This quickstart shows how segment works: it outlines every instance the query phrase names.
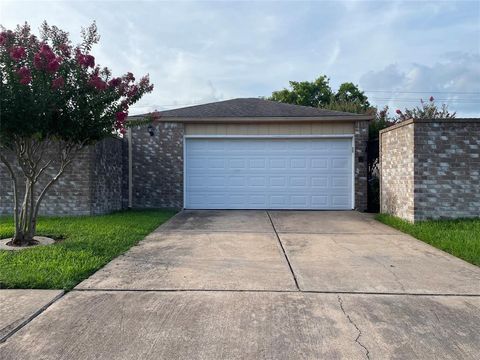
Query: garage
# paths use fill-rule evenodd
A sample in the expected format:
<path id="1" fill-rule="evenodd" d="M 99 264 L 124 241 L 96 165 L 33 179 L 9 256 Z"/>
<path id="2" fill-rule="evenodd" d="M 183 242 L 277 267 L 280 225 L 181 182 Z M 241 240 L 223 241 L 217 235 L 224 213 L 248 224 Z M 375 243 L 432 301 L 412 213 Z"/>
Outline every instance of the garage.
<path id="1" fill-rule="evenodd" d="M 128 143 L 129 174 L 128 191 L 128 205 L 133 208 L 226 209 L 365 210 L 367 205 L 367 146 L 369 123 L 373 116 L 276 102 L 258 98 L 240 98 L 162 111 L 154 123 L 149 123 L 146 114 L 129 118 Z"/>
<path id="2" fill-rule="evenodd" d="M 354 208 L 352 158 L 353 150 L 351 137 L 330 138 L 320 137 L 279 137 L 187 137 L 185 143 L 185 208 L 192 209 L 298 209 L 345 210 Z"/>

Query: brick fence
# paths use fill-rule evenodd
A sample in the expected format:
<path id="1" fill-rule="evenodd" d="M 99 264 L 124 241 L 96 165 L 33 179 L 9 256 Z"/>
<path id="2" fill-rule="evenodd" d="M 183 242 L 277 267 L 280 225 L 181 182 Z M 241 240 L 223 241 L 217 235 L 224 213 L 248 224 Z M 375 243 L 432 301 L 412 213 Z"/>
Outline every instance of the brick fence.
<path id="1" fill-rule="evenodd" d="M 127 201 L 127 183 L 124 181 L 127 157 L 126 143 L 121 139 L 109 138 L 85 149 L 70 166 L 56 184 L 52 186 L 46 194 L 40 208 L 40 214 L 47 215 L 88 215 L 108 213 L 126 207 Z M 9 174 L 2 163 L 0 163 L 0 215 L 12 214 L 13 210 L 13 190 Z M 51 169 L 39 184 L 39 189 L 54 173 L 55 169 Z"/>
<path id="2" fill-rule="evenodd" d="M 480 119 L 462 119 L 440 120 L 409 120 L 380 131 L 381 212 L 392 214 L 410 221 L 432 219 L 480 217 Z"/>

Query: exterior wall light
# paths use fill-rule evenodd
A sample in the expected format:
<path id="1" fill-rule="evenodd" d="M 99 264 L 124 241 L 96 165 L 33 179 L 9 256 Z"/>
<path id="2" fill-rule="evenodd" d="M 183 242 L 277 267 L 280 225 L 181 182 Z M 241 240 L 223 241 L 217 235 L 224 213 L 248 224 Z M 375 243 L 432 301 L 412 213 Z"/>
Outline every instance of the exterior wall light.
<path id="1" fill-rule="evenodd" d="M 147 129 L 150 135 L 150 136 L 154 136 L 155 134 L 155 129 L 151 124 L 149 125 L 148 125 Z"/>

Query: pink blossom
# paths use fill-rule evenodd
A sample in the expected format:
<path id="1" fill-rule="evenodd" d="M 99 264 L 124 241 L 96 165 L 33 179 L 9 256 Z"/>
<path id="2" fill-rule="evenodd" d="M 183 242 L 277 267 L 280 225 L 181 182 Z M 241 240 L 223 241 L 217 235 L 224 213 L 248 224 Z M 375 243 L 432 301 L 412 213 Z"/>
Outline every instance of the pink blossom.
<path id="1" fill-rule="evenodd" d="M 53 72 L 57 71 L 60 62 L 60 58 L 56 58 L 53 52 L 47 44 L 42 44 L 39 51 L 35 54 L 34 59 L 34 65 L 35 69 L 40 70 L 47 70 Z"/>
<path id="2" fill-rule="evenodd" d="M 124 124 L 126 120 L 128 113 L 126 112 L 118 112 L 117 111 L 116 116 L 117 123 L 122 124 Z"/>
<path id="3" fill-rule="evenodd" d="M 90 55 L 85 55 L 86 63 L 87 66 L 93 68 L 94 68 L 95 64 L 95 60 L 94 56 Z"/>
<path id="4" fill-rule="evenodd" d="M 114 78 L 112 79 L 108 82 L 108 85 L 111 87 L 118 87 L 121 83 L 121 79 L 119 78 Z"/>
<path id="5" fill-rule="evenodd" d="M 134 86 L 131 86 L 127 93 L 127 97 L 134 97 L 138 92 L 138 87 L 136 85 L 132 85 Z"/>
<path id="6" fill-rule="evenodd" d="M 26 85 L 30 83 L 32 79 L 31 75 L 31 71 L 26 67 L 20 67 L 16 72 L 20 77 L 20 78 L 19 82 L 24 85 Z"/>
<path id="7" fill-rule="evenodd" d="M 43 61 L 42 57 L 38 52 L 34 57 L 34 65 L 35 69 L 39 70 L 42 69 L 43 65 Z"/>
<path id="8" fill-rule="evenodd" d="M 48 61 L 48 62 L 52 61 L 55 57 L 55 55 L 49 46 L 50 45 L 44 44 L 42 44 L 40 49 L 40 53 L 44 59 Z"/>
<path id="9" fill-rule="evenodd" d="M 28 85 L 32 80 L 31 76 L 27 76 L 29 77 L 25 77 L 21 78 L 19 82 L 23 85 Z"/>
<path id="10" fill-rule="evenodd" d="M 434 101 L 434 97 L 432 96 L 430 96 L 429 101 L 432 102 Z"/>
<path id="11" fill-rule="evenodd" d="M 143 77 L 142 77 L 139 83 L 140 88 L 141 87 L 145 87 L 149 86 L 149 79 L 148 75 Z"/>
<path id="12" fill-rule="evenodd" d="M 401 110 L 399 108 L 398 110 L 397 108 L 396 113 L 400 115 L 401 114 L 402 114 Z"/>
<path id="13" fill-rule="evenodd" d="M 25 48 L 20 46 L 15 46 L 17 47 L 13 47 L 10 52 L 10 56 L 13 60 L 18 62 L 20 60 L 26 56 Z"/>
<path id="14" fill-rule="evenodd" d="M 101 79 L 98 75 L 94 74 L 90 77 L 89 84 L 99 90 L 104 90 L 108 87 L 107 86 L 106 82 Z"/>
<path id="15" fill-rule="evenodd" d="M 126 133 L 126 129 L 124 128 L 122 128 L 119 130 L 122 135 L 125 135 Z"/>
<path id="16" fill-rule="evenodd" d="M 2 46 L 6 44 L 7 40 L 7 36 L 6 32 L 1 32 L 0 35 L 0 45 L 2 45 Z"/>
<path id="17" fill-rule="evenodd" d="M 70 56 L 71 51 L 70 47 L 66 44 L 61 44 L 60 46 L 59 44 L 59 49 L 62 54 L 68 57 L 69 56 Z"/>
<path id="18" fill-rule="evenodd" d="M 11 30 L 7 30 L 0 33 L 0 45 L 3 46 L 8 44 L 6 43 L 12 42 L 14 38 L 14 35 L 12 31 Z"/>
<path id="19" fill-rule="evenodd" d="M 49 62 L 47 66 L 47 70 L 52 73 L 57 72 L 60 66 L 59 58 L 58 60 L 58 58 Z"/>
<path id="20" fill-rule="evenodd" d="M 133 74 L 134 73 L 128 72 L 125 77 L 127 81 L 133 81 L 131 82 L 135 81 L 135 78 Z"/>
<path id="21" fill-rule="evenodd" d="M 81 54 L 78 50 L 77 54 L 76 59 L 77 57 L 77 61 L 81 66 L 94 68 L 95 64 L 95 60 L 94 56 L 87 54 Z"/>
<path id="22" fill-rule="evenodd" d="M 57 89 L 63 87 L 65 85 L 65 81 L 63 77 L 61 76 L 60 76 L 56 78 L 52 81 L 52 87 L 53 89 Z"/>
<path id="23" fill-rule="evenodd" d="M 161 113 L 157 110 L 154 111 L 154 112 L 150 114 L 151 118 L 153 124 L 157 124 L 160 120 L 161 116 Z"/>

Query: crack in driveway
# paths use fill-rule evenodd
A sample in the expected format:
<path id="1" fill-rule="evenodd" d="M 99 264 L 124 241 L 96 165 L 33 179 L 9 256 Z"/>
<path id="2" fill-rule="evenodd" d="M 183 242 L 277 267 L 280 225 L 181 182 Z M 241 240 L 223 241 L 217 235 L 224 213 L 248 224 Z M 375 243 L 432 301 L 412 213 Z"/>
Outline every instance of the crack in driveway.
<path id="1" fill-rule="evenodd" d="M 365 354 L 367 359 L 370 359 L 370 352 L 366 346 L 361 342 L 359 341 L 361 336 L 362 336 L 362 332 L 355 322 L 352 319 L 349 314 L 347 314 L 343 306 L 343 301 L 340 296 L 337 296 L 338 302 L 341 310 L 345 316 L 348 320 L 350 324 L 352 324 L 355 328 L 357 330 L 358 334 L 354 341 L 365 350 Z"/>
<path id="2" fill-rule="evenodd" d="M 297 291 L 303 292 L 302 291 L 300 287 L 295 273 L 293 269 L 292 265 L 284 247 L 284 246 L 276 229 L 273 221 L 268 210 L 266 213 L 273 229 L 283 254 L 284 258 L 285 258 L 294 281 Z"/>

